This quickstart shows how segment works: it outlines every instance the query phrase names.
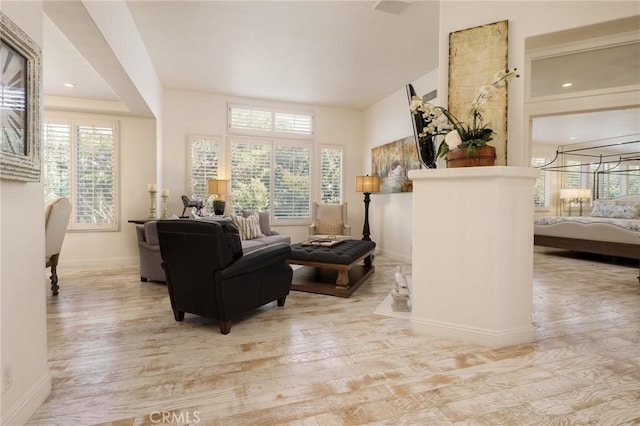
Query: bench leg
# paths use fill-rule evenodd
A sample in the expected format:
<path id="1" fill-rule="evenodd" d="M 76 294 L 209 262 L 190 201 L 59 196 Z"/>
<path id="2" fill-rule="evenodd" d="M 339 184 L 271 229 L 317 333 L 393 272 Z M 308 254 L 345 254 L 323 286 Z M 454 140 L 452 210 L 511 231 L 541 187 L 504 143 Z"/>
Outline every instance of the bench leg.
<path id="1" fill-rule="evenodd" d="M 347 270 L 338 270 L 337 278 L 336 281 L 336 285 L 339 287 L 347 287 L 349 283 L 349 279 L 348 272 Z"/>
<path id="2" fill-rule="evenodd" d="M 364 264 L 365 268 L 370 268 L 372 267 L 373 259 L 374 256 L 372 255 L 368 255 L 364 260 Z"/>

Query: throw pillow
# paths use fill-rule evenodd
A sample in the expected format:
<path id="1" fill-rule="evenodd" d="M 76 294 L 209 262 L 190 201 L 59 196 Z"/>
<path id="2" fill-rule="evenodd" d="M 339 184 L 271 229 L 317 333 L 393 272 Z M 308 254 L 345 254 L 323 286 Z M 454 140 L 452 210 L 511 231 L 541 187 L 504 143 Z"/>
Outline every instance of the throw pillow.
<path id="1" fill-rule="evenodd" d="M 251 211 L 243 210 L 242 215 L 246 218 L 252 214 L 257 213 L 259 218 L 259 222 L 261 231 L 265 236 L 271 235 L 272 233 L 270 226 L 269 216 L 269 212 Z"/>
<path id="2" fill-rule="evenodd" d="M 231 217 L 233 222 L 237 227 L 240 235 L 241 240 L 249 240 L 266 236 L 262 232 L 260 228 L 259 217 L 257 213 L 254 213 L 245 218 L 244 217 L 232 215 Z"/>
<path id="3" fill-rule="evenodd" d="M 343 231 L 343 223 L 338 223 L 332 224 L 324 222 L 317 220 L 316 223 L 316 233 L 323 235 L 342 235 Z"/>
<path id="4" fill-rule="evenodd" d="M 630 202 L 610 200 L 594 200 L 591 216 L 596 217 L 622 218 L 629 219 L 636 219 L 640 217 L 640 202 Z"/>

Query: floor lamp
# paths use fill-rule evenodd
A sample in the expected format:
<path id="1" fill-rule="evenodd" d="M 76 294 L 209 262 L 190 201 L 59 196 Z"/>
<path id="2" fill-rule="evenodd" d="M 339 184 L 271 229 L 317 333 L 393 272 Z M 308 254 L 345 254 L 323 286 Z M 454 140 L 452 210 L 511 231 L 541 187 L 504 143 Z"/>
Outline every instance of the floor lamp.
<path id="1" fill-rule="evenodd" d="M 370 200 L 370 193 L 380 192 L 380 178 L 377 176 L 371 176 L 368 175 L 364 176 L 356 176 L 356 192 L 364 193 L 364 199 L 365 211 L 363 231 L 363 236 L 362 240 L 371 241 L 368 217 L 368 212 Z"/>

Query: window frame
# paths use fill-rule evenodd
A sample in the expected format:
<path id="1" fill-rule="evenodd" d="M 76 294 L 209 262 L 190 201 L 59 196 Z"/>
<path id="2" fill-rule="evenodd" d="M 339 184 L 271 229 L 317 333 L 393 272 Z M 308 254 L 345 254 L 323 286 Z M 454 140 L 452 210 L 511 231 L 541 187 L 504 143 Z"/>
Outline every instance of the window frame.
<path id="1" fill-rule="evenodd" d="M 227 103 L 227 131 L 229 135 L 263 136 L 271 138 L 305 140 L 313 140 L 315 136 L 315 113 L 310 110 L 298 110 L 286 108 L 279 108 L 249 104 Z M 232 117 L 234 109 L 241 109 L 258 112 L 268 112 L 271 116 L 270 125 L 269 129 L 249 128 L 240 128 L 232 126 Z M 291 114 L 299 116 L 307 116 L 310 120 L 309 133 L 304 133 L 280 131 L 276 129 L 276 118 L 278 114 Z"/>
<path id="2" fill-rule="evenodd" d="M 45 135 L 45 127 L 51 122 L 58 123 L 65 122 L 69 127 L 69 193 L 61 196 L 68 197 L 71 202 L 72 209 L 67 227 L 67 232 L 118 232 L 120 228 L 120 215 L 121 211 L 120 188 L 120 124 L 119 120 L 109 117 L 97 115 L 75 114 L 68 114 L 56 112 L 45 112 L 43 123 L 43 163 L 47 163 L 45 154 L 47 142 Z M 94 224 L 96 223 L 77 223 L 77 207 L 78 187 L 77 162 L 78 126 L 92 127 L 97 126 L 111 128 L 112 132 L 112 150 L 113 154 L 112 169 L 112 178 L 113 182 L 112 193 L 113 222 Z M 43 177 L 43 186 L 47 186 Z"/>
<path id="3" fill-rule="evenodd" d="M 312 143 L 308 141 L 286 139 L 274 138 L 264 138 L 240 136 L 228 136 L 227 141 L 229 156 L 228 164 L 230 170 L 229 174 L 231 182 L 231 192 L 233 192 L 233 157 L 234 149 L 233 144 L 266 145 L 270 147 L 270 168 L 268 202 L 269 208 L 269 215 L 271 224 L 276 226 L 299 225 L 307 225 L 311 223 L 311 207 L 314 194 L 314 184 L 315 156 Z M 275 213 L 274 198 L 274 194 L 276 190 L 275 178 L 276 154 L 276 148 L 279 146 L 298 146 L 306 148 L 309 154 L 309 173 L 308 177 L 309 187 L 308 216 L 303 218 L 277 218 Z M 239 210 L 237 210 L 233 201 L 231 214 L 237 214 Z"/>

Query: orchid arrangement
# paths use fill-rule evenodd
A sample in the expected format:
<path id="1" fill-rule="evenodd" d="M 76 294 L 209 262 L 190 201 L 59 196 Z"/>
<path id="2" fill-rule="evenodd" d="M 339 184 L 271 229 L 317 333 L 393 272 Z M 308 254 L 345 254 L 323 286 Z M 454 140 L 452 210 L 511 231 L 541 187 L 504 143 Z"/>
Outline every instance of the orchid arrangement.
<path id="1" fill-rule="evenodd" d="M 487 85 L 481 87 L 479 95 L 471 105 L 469 112 L 469 122 L 462 122 L 445 108 L 424 102 L 417 96 L 411 97 L 410 109 L 423 125 L 418 137 L 432 137 L 436 135 L 446 135 L 445 139 L 440 145 L 437 152 L 436 158 L 442 157 L 451 149 L 458 147 L 467 149 L 467 156 L 474 157 L 476 147 L 486 145 L 493 137 L 494 132 L 489 126 L 483 122 L 483 114 L 486 109 L 487 102 L 496 92 L 499 88 L 504 87 L 509 79 L 519 77 L 515 69 L 501 71 L 495 75 L 494 81 Z"/>

